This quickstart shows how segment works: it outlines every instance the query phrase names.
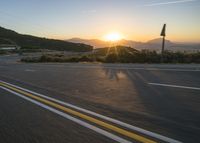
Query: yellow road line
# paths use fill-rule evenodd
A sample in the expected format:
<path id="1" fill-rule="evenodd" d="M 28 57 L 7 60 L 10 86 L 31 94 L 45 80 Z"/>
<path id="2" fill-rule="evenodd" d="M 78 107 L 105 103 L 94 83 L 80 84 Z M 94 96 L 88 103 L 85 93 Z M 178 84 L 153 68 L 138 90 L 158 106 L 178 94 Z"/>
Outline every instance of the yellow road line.
<path id="1" fill-rule="evenodd" d="M 0 82 L 0 86 L 1 86 L 5 87 L 22 94 L 32 98 L 36 100 L 44 103 L 51 106 L 66 112 L 81 118 L 96 124 L 111 130 L 123 135 L 131 138 L 140 142 L 145 143 L 156 143 L 156 142 L 147 138 L 136 134 L 125 130 L 110 124 L 94 118 L 89 116 L 73 110 L 66 107 L 65 107 L 53 102 L 42 98 L 29 93 L 24 91 L 11 86 Z"/>

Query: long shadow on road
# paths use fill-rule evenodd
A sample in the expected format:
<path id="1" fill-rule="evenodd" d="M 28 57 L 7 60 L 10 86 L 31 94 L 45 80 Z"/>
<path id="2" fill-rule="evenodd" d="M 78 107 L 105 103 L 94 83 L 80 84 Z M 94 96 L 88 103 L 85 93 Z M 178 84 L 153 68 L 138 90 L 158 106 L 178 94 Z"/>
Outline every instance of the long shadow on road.
<path id="1" fill-rule="evenodd" d="M 126 79 L 130 81 L 133 84 L 128 88 L 133 91 L 131 95 L 124 95 L 125 98 L 130 97 L 127 103 L 132 105 L 126 107 L 135 107 L 134 103 L 135 104 L 142 104 L 136 107 L 141 107 L 142 109 L 131 108 L 133 116 L 132 115 L 133 124 L 137 124 L 145 128 L 149 128 L 154 130 L 155 132 L 159 132 L 167 136 L 186 142 L 199 142 L 200 140 L 199 135 L 200 137 L 200 116 L 199 111 L 194 108 L 189 106 L 189 104 L 183 104 L 186 102 L 191 102 L 194 100 L 187 100 L 191 97 L 186 96 L 189 94 L 194 94 L 193 97 L 197 96 L 196 97 L 197 100 L 199 100 L 198 96 L 199 92 L 193 91 L 188 91 L 177 89 L 173 89 L 158 87 L 153 87 L 148 85 L 148 81 L 146 77 L 150 77 L 162 83 L 164 80 L 158 76 L 154 71 L 146 71 L 124 70 L 108 68 L 103 68 L 105 73 L 110 80 L 115 80 L 119 82 L 121 81 L 120 75 L 126 75 Z M 164 75 L 169 76 L 164 78 L 170 78 L 170 74 L 166 74 Z M 137 102 L 131 100 L 137 98 Z M 142 112 L 138 114 L 138 110 Z M 171 79 L 176 81 L 178 79 Z M 137 118 L 134 114 L 138 115 Z M 135 96 L 134 98 L 129 96 Z M 131 117 L 131 115 L 128 116 Z"/>

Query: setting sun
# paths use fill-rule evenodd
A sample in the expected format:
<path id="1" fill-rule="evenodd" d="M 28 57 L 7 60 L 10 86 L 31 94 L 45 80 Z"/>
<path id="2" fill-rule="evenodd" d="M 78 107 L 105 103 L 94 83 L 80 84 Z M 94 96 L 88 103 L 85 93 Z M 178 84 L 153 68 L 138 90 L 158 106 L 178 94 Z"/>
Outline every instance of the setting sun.
<path id="1" fill-rule="evenodd" d="M 122 35 L 118 34 L 120 33 L 114 32 L 116 33 L 111 33 L 106 35 L 105 38 L 106 41 L 112 41 L 112 42 L 121 40 L 122 39 Z"/>

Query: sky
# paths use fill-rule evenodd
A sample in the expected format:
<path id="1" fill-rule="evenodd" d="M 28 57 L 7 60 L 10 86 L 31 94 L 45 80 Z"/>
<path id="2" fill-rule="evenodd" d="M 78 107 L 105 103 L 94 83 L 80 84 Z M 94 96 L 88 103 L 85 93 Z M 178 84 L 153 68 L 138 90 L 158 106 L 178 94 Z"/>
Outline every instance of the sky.
<path id="1" fill-rule="evenodd" d="M 90 39 L 103 39 L 105 35 L 113 32 L 117 32 L 121 34 L 123 38 L 136 41 L 146 41 L 160 37 L 160 32 L 163 24 L 167 23 L 167 39 L 179 42 L 200 42 L 200 0 L 0 0 L 0 26 L 17 31 L 18 33 L 29 34 L 42 37 L 61 39 L 67 39 L 75 37 Z"/>

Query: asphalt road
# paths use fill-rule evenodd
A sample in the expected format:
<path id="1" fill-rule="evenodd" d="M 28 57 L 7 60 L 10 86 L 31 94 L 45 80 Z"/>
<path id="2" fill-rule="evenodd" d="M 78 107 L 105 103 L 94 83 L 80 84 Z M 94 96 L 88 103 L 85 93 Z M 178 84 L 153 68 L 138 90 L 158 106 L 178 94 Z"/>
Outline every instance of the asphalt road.
<path id="1" fill-rule="evenodd" d="M 200 142 L 200 65 L 191 64 L 189 65 L 174 65 L 166 64 L 162 65 L 138 64 L 88 64 L 84 63 L 72 64 L 28 64 L 16 62 L 19 58 L 18 56 L 1 56 L 0 59 L 0 136 L 0 142 L 11 143 L 16 142 L 31 142 L 35 143 L 40 142 L 44 143 L 55 142 L 112 142 L 119 141 L 117 142 L 129 141 L 133 142 L 144 141 L 148 139 L 158 142 L 163 142 L 162 140 L 140 131 L 132 129 L 87 113 L 73 109 L 79 113 L 70 112 L 66 106 L 62 106 L 50 102 L 43 99 L 38 99 L 35 94 L 29 95 L 23 89 L 27 89 L 64 102 L 72 104 L 77 106 L 111 118 L 119 120 L 132 126 L 141 128 L 166 137 L 182 142 L 195 143 Z M 50 108 L 56 109 L 56 112 L 60 111 L 65 114 L 85 122 L 106 132 L 105 134 L 82 125 L 59 114 L 51 111 Z M 8 84 L 9 83 L 24 88 L 19 90 Z M 48 108 L 43 105 L 39 106 L 36 101 L 49 106 Z M 33 102 L 22 97 L 22 95 L 34 100 Z M 107 123 L 106 125 L 95 120 L 99 120 Z M 120 129 L 113 128 L 112 126 L 119 127 Z M 144 138 L 138 139 L 136 135 Z M 89 117 L 82 116 L 83 113 Z M 111 137 L 108 133 L 115 135 Z"/>

